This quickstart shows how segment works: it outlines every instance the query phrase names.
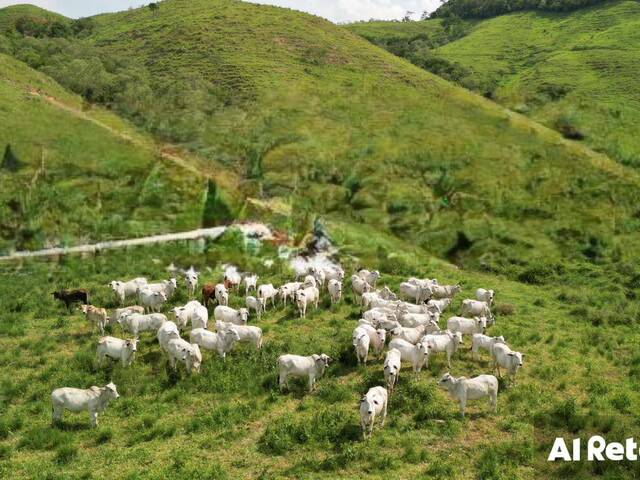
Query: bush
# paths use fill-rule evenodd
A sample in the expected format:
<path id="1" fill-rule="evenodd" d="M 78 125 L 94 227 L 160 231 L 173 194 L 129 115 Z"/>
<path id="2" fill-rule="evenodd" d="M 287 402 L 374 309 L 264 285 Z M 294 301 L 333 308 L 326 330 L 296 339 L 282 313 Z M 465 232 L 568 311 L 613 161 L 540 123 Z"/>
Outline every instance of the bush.
<path id="1" fill-rule="evenodd" d="M 503 316 L 507 316 L 515 314 L 515 307 L 513 304 L 503 303 L 499 303 L 494 306 L 494 310 L 498 315 Z"/>
<path id="2" fill-rule="evenodd" d="M 67 464 L 77 456 L 78 450 L 75 446 L 71 445 L 62 446 L 56 450 L 55 461 L 60 464 Z"/>

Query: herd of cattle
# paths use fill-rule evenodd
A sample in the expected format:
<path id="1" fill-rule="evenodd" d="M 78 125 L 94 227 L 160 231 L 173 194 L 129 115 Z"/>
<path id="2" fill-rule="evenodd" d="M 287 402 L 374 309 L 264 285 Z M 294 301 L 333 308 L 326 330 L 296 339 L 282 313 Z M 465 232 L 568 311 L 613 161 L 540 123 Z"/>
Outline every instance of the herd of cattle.
<path id="1" fill-rule="evenodd" d="M 97 343 L 97 359 L 101 365 L 108 359 L 119 361 L 125 368 L 134 361 L 139 335 L 147 330 L 155 333 L 161 350 L 174 370 L 181 362 L 189 373 L 200 371 L 202 360 L 201 349 L 215 351 L 222 359 L 239 342 L 247 342 L 257 349 L 262 347 L 262 329 L 247 324 L 251 311 L 259 320 L 268 307 L 275 308 L 278 299 L 285 307 L 289 300 L 296 305 L 301 318 L 305 318 L 308 307 L 318 308 L 321 291 L 326 289 L 332 304 L 341 302 L 344 271 L 339 266 L 313 267 L 297 273 L 296 279 L 277 288 L 272 284 L 258 284 L 257 274 L 241 274 L 234 266 L 226 266 L 223 283 L 203 285 L 201 302 L 194 300 L 170 310 L 175 321 L 171 321 L 161 311 L 179 287 L 175 278 L 151 284 L 143 277 L 127 281 L 111 281 L 110 286 L 120 306 L 109 315 L 105 309 L 91 306 L 87 290 L 63 290 L 52 294 L 68 307 L 76 301 L 94 331 L 98 329 L 101 335 Z M 431 355 L 445 353 L 448 367 L 465 336 L 471 336 L 471 354 L 475 359 L 481 350 L 488 350 L 495 370 L 500 377 L 500 368 L 505 368 L 510 383 L 514 383 L 516 374 L 523 362 L 523 354 L 510 349 L 503 337 L 487 336 L 484 331 L 496 321 L 492 311 L 494 291 L 479 288 L 475 299 L 462 300 L 461 315 L 448 318 L 445 329 L 440 329 L 440 318 L 460 290 L 460 285 L 440 285 L 436 279 L 411 278 L 400 284 L 398 295 L 386 287 L 375 289 L 381 274 L 377 271 L 360 270 L 350 278 L 354 302 L 360 305 L 363 313 L 353 331 L 352 340 L 358 364 L 366 364 L 370 353 L 380 358 L 387 347 L 383 365 L 385 385 L 371 388 L 360 400 L 360 414 L 363 437 L 371 436 L 375 419 L 380 418 L 383 426 L 387 413 L 387 396 L 394 391 L 403 362 L 408 363 L 416 374 L 428 363 Z M 73 412 L 88 411 L 93 426 L 97 425 L 97 417 L 111 400 L 119 397 L 115 384 L 110 383 L 105 386 L 86 389 L 60 388 L 52 392 L 53 422 L 60 420 L 65 409 Z M 454 377 L 446 372 L 437 383 L 458 401 L 463 418 L 467 401 L 487 397 L 493 412 L 497 409 L 498 379 L 492 375 L 480 375 L 472 378 Z M 302 377 L 308 379 L 308 389 L 312 391 L 332 359 L 323 353 L 306 356 L 284 354 L 278 357 L 277 366 L 280 389 L 287 387 L 289 377 Z M 189 298 L 193 300 L 198 284 L 198 274 L 192 267 L 182 273 Z M 103 335 L 106 325 L 118 325 L 133 338 L 123 339 Z M 233 309 L 229 305 L 229 293 L 239 293 L 243 287 L 246 308 Z M 215 330 L 208 330 L 209 307 L 217 303 L 213 311 Z M 188 342 L 179 333 L 191 324 Z M 126 306 L 137 300 L 138 305 Z"/>

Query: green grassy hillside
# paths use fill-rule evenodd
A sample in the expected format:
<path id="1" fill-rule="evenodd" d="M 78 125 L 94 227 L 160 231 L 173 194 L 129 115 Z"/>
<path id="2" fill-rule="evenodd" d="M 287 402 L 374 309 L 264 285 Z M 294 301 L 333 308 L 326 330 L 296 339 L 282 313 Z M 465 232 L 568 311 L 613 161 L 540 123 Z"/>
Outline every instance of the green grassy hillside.
<path id="1" fill-rule="evenodd" d="M 510 108 L 526 113 L 530 118 L 570 135 L 583 135 L 585 143 L 626 165 L 640 167 L 640 90 L 634 80 L 638 67 L 637 52 L 640 48 L 640 3 L 632 1 L 617 1 L 569 13 L 549 13 L 529 12 L 506 15 L 474 23 L 464 23 L 466 34 L 463 38 L 429 50 L 430 55 L 446 63 L 456 74 L 455 80 L 488 95 Z M 406 26 L 402 23 L 354 24 L 350 29 L 381 45 L 389 44 L 391 31 L 396 39 L 415 38 L 416 32 L 436 32 L 442 20 L 437 19 Z M 446 71 L 438 62 L 432 60 L 431 64 Z M 414 57 L 421 57 L 414 48 Z"/>
<path id="2" fill-rule="evenodd" d="M 597 155 L 487 101 L 404 62 L 324 20 L 292 11 L 228 0 L 168 1 L 156 13 L 146 8 L 95 17 L 93 33 L 86 40 L 73 40 L 74 48 L 52 56 L 35 48 L 42 70 L 69 86 L 107 103 L 160 136 L 168 135 L 245 179 L 240 195 L 290 203 L 293 207 L 294 223 L 316 213 L 370 224 L 413 240 L 434 254 L 455 257 L 469 265 L 520 276 L 543 257 L 541 269 L 556 271 L 565 258 L 610 261 L 627 234 L 634 230 L 636 176 L 605 157 Z M 25 44 L 13 37 L 15 54 L 24 52 Z M 92 76 L 81 76 L 73 66 L 86 65 Z"/>
<path id="3" fill-rule="evenodd" d="M 80 98 L 67 92 L 49 78 L 0 53 L 0 110 L 2 114 L 2 127 L 0 131 L 0 156 L 8 145 L 23 167 L 15 172 L 0 168 L 0 250 L 25 249 L 103 239 L 129 237 L 199 227 L 201 220 L 206 181 L 181 167 L 163 160 L 156 154 L 153 142 L 137 133 L 119 118 L 98 108 L 85 111 Z"/>
<path id="4" fill-rule="evenodd" d="M 90 288 L 95 305 L 113 306 L 112 294 L 105 285 L 114 278 L 144 275 L 154 279 L 164 278 L 166 264 L 195 265 L 204 272 L 201 281 L 219 281 L 220 271 L 205 271 L 227 261 L 260 274 L 261 281 L 279 284 L 292 278 L 272 246 L 265 246 L 253 257 L 231 235 L 198 254 L 181 245 L 107 252 L 89 261 L 71 257 L 60 264 L 27 263 L 18 269 L 2 267 L 0 296 L 2 348 L 0 355 L 0 476 L 7 478 L 140 478 L 151 479 L 354 478 L 525 479 L 574 478 L 636 478 L 637 462 L 552 464 L 545 459 L 555 436 L 587 438 L 597 432 L 615 441 L 638 434 L 637 413 L 640 403 L 638 391 L 637 306 L 629 303 L 613 282 L 588 288 L 526 286 L 489 275 L 471 273 L 432 259 L 411 245 L 350 224 L 328 224 L 343 253 L 358 253 L 357 263 L 346 255 L 341 258 L 348 273 L 359 264 L 382 270 L 382 281 L 395 289 L 401 279 L 412 275 L 435 276 L 443 282 L 463 282 L 464 290 L 452 310 L 457 312 L 459 299 L 472 294 L 478 285 L 496 288 L 498 319 L 490 334 L 503 334 L 513 347 L 525 352 L 525 365 L 512 389 L 501 385 L 498 414 L 489 413 L 485 402 L 471 402 L 466 420 L 460 420 L 457 407 L 434 383 L 447 369 L 445 359 L 438 354 L 427 369 L 415 376 L 404 368 L 395 394 L 391 397 L 388 422 L 368 443 L 360 440 L 357 403 L 362 393 L 383 380 L 381 360 L 372 359 L 366 367 L 357 367 L 350 336 L 359 315 L 345 288 L 345 301 L 337 307 L 329 307 L 328 297 L 302 321 L 291 307 L 271 310 L 259 321 L 251 318 L 266 334 L 261 353 L 239 346 L 222 362 L 206 351 L 201 375 L 171 374 L 152 333 L 143 333 L 133 367 L 98 367 L 95 362 L 95 339 L 79 314 L 67 314 L 51 298 L 50 291 L 61 286 Z M 50 427 L 50 390 L 62 385 L 87 386 L 114 381 L 121 395 L 102 416 L 97 430 L 89 429 L 87 414 L 66 414 L 62 427 Z M 322 351 L 335 359 L 313 394 L 307 394 L 303 381 L 292 381 L 292 391 L 279 393 L 274 362 L 281 353 L 309 354 Z M 451 373 L 470 376 L 491 371 L 487 355 L 473 361 L 466 345 L 454 356 Z M 186 302 L 183 284 L 171 305 Z M 261 261 L 275 258 L 274 268 L 266 269 Z M 231 304 L 238 307 L 243 300 L 232 293 Z"/>

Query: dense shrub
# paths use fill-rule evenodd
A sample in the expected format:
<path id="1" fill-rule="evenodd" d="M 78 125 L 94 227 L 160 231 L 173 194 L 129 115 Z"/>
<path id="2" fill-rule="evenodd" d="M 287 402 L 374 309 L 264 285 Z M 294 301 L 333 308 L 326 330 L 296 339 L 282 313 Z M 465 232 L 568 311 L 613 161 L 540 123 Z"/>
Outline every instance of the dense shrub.
<path id="1" fill-rule="evenodd" d="M 462 18 L 486 18 L 500 15 L 516 11 L 527 10 L 570 11 L 603 2 L 605 0 L 449 0 L 438 8 L 431 16 L 444 18 L 448 16 L 455 15 Z"/>

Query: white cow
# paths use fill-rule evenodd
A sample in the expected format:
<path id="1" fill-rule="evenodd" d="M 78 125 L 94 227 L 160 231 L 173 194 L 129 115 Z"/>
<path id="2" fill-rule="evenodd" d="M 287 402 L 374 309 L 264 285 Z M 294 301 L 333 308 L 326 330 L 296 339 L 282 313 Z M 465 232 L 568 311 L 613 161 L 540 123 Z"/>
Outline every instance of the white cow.
<path id="1" fill-rule="evenodd" d="M 523 365 L 524 354 L 511 350 L 506 344 L 500 343 L 496 343 L 491 350 L 491 354 L 493 361 L 493 366 L 494 370 L 497 370 L 498 376 L 500 378 L 500 366 L 506 369 L 510 385 L 511 384 L 515 384 L 515 379 L 517 372 Z"/>
<path id="2" fill-rule="evenodd" d="M 59 388 L 53 391 L 51 395 L 52 407 L 52 422 L 55 423 L 61 420 L 65 409 L 75 413 L 83 411 L 88 411 L 92 426 L 96 427 L 98 423 L 98 414 L 104 411 L 110 401 L 119 397 L 116 387 L 112 382 L 102 387 L 93 386 L 88 389 L 80 389 L 67 387 Z"/>
<path id="3" fill-rule="evenodd" d="M 190 299 L 194 297 L 195 293 L 198 283 L 199 274 L 195 270 L 193 266 L 190 266 L 190 268 L 184 272 L 184 278 L 187 289 L 188 297 Z"/>
<path id="4" fill-rule="evenodd" d="M 129 314 L 124 314 L 119 320 L 120 325 L 123 330 L 129 332 L 136 338 L 141 331 L 157 331 L 160 326 L 167 321 L 167 317 L 165 315 L 158 313 L 154 313 L 145 315 L 134 313 Z"/>
<path id="5" fill-rule="evenodd" d="M 226 265 L 224 272 L 224 281 L 227 286 L 238 289 L 240 285 L 242 278 L 236 267 L 232 265 Z"/>
<path id="6" fill-rule="evenodd" d="M 451 358 L 458 349 L 459 345 L 463 344 L 462 334 L 459 332 L 453 332 L 447 331 L 443 334 L 429 334 L 422 337 L 421 342 L 430 346 L 430 354 L 441 352 L 446 353 L 448 368 L 451 368 Z"/>
<path id="7" fill-rule="evenodd" d="M 364 280 L 357 275 L 353 275 L 351 278 L 351 282 L 352 292 L 355 298 L 360 302 L 363 294 L 372 290 L 372 287 Z"/>
<path id="8" fill-rule="evenodd" d="M 389 343 L 389 349 L 398 349 L 401 353 L 401 360 L 412 363 L 413 372 L 420 372 L 424 363 L 428 368 L 429 346 L 421 343 L 414 345 L 402 339 L 396 338 Z"/>
<path id="9" fill-rule="evenodd" d="M 397 327 L 391 330 L 391 334 L 393 338 L 401 338 L 413 344 L 417 344 L 424 335 L 435 332 L 435 331 L 439 330 L 438 324 L 434 322 L 430 322 L 430 323 L 413 327 Z"/>
<path id="10" fill-rule="evenodd" d="M 135 298 L 137 294 L 137 290 L 148 283 L 146 278 L 142 277 L 138 277 L 129 281 L 121 281 L 117 280 L 111 281 L 109 285 L 112 289 L 116 298 L 122 307 L 125 303 L 128 298 Z"/>
<path id="11" fill-rule="evenodd" d="M 159 312 L 164 304 L 166 303 L 168 298 L 164 292 L 156 291 L 144 287 L 138 290 L 138 297 L 140 304 L 144 307 L 146 312 Z"/>
<path id="12" fill-rule="evenodd" d="M 482 333 L 486 330 L 487 322 L 485 317 L 478 317 L 470 318 L 454 316 L 447 319 L 447 329 L 453 332 L 458 332 L 470 335 L 477 333 Z"/>
<path id="13" fill-rule="evenodd" d="M 168 355 L 170 365 L 175 371 L 177 368 L 176 362 L 179 361 L 184 362 L 187 372 L 190 373 L 194 372 L 199 373 L 201 367 L 202 357 L 200 349 L 197 344 L 191 344 L 185 340 L 172 338 L 166 343 L 166 351 Z"/>
<path id="14" fill-rule="evenodd" d="M 361 269 L 358 273 L 358 276 L 362 279 L 368 284 L 372 287 L 375 288 L 376 283 L 380 277 L 380 272 L 376 270 L 374 271 L 370 271 L 365 269 Z"/>
<path id="15" fill-rule="evenodd" d="M 137 350 L 137 345 L 138 339 L 134 338 L 129 340 L 124 340 L 109 336 L 106 336 L 99 339 L 96 353 L 99 365 L 103 364 L 105 358 L 109 358 L 121 361 L 123 367 L 129 366 L 133 362 L 135 354 Z"/>
<path id="16" fill-rule="evenodd" d="M 229 295 L 226 287 L 223 283 L 219 283 L 215 285 L 214 292 L 215 299 L 219 305 L 228 306 Z"/>
<path id="17" fill-rule="evenodd" d="M 273 284 L 263 284 L 258 287 L 257 291 L 257 295 L 263 307 L 263 311 L 266 311 L 267 304 L 269 299 L 271 299 L 273 308 L 275 304 L 276 297 L 278 293 L 278 290 L 274 288 Z"/>
<path id="18" fill-rule="evenodd" d="M 390 392 L 392 393 L 396 385 L 401 368 L 401 360 L 402 358 L 401 353 L 398 349 L 390 348 L 387 353 L 384 362 L 384 372 L 385 382 Z"/>
<path id="19" fill-rule="evenodd" d="M 151 283 L 147 284 L 139 288 L 146 288 L 152 291 L 164 293 L 168 300 L 171 298 L 175 292 L 177 288 L 177 282 L 175 278 L 171 278 L 167 280 L 164 280 L 158 283 Z"/>
<path id="20" fill-rule="evenodd" d="M 429 310 L 435 312 L 439 313 L 443 313 L 446 308 L 451 304 L 451 298 L 445 298 L 439 299 L 432 299 L 427 302 L 427 306 Z"/>
<path id="21" fill-rule="evenodd" d="M 209 315 L 206 307 L 196 300 L 192 300 L 182 307 L 175 307 L 172 309 L 179 327 L 184 329 L 191 321 L 191 328 L 207 328 Z"/>
<path id="22" fill-rule="evenodd" d="M 332 279 L 328 281 L 327 288 L 332 304 L 337 304 L 341 300 L 342 292 L 342 283 L 338 280 Z"/>
<path id="23" fill-rule="evenodd" d="M 483 334 L 477 333 L 479 334 L 473 334 L 472 339 L 472 345 L 471 349 L 473 358 L 477 358 L 477 355 L 480 349 L 484 349 L 490 352 L 495 344 L 500 343 L 505 343 L 505 340 L 503 336 L 497 336 L 491 337 Z"/>
<path id="24" fill-rule="evenodd" d="M 315 287 L 316 285 L 320 290 L 324 287 L 326 279 L 326 275 L 324 269 L 319 267 L 313 267 L 312 270 L 312 274 L 315 279 L 316 283 Z"/>
<path id="25" fill-rule="evenodd" d="M 190 344 L 196 344 L 205 349 L 208 350 L 216 351 L 221 358 L 225 359 L 227 352 L 231 351 L 235 343 L 240 340 L 238 333 L 232 329 L 227 329 L 216 332 L 212 332 L 203 328 L 197 328 L 190 331 Z"/>
<path id="26" fill-rule="evenodd" d="M 333 280 L 338 280 L 341 284 L 344 280 L 345 273 L 343 269 L 339 266 L 325 266 L 323 268 L 325 276 L 326 281 Z"/>
<path id="27" fill-rule="evenodd" d="M 479 301 L 487 303 L 490 307 L 492 306 L 494 299 L 494 290 L 490 289 L 489 290 L 481 288 L 476 289 L 476 299 Z"/>
<path id="28" fill-rule="evenodd" d="M 303 356 L 288 354 L 278 356 L 277 360 L 279 376 L 279 385 L 281 389 L 288 386 L 288 377 L 308 377 L 308 385 L 310 393 L 314 389 L 316 380 L 322 376 L 331 359 L 327 354 L 316 354 L 309 356 Z"/>
<path id="29" fill-rule="evenodd" d="M 468 400 L 475 400 L 488 396 L 490 405 L 495 413 L 497 409 L 498 379 L 492 375 L 480 375 L 472 378 L 460 377 L 456 378 L 445 372 L 442 378 L 438 381 L 438 385 L 447 390 L 450 395 L 459 402 L 462 417 L 464 417 L 466 404 Z"/>
<path id="30" fill-rule="evenodd" d="M 367 440 L 367 432 L 370 439 L 371 437 L 376 416 L 381 415 L 381 426 L 384 426 L 387 413 L 388 394 L 386 389 L 380 386 L 376 386 L 369 389 L 366 395 L 363 396 L 360 402 L 360 421 L 364 440 Z"/>
<path id="31" fill-rule="evenodd" d="M 381 322 L 385 320 L 390 321 L 397 322 L 397 316 L 395 310 L 393 309 L 378 307 L 367 310 L 363 314 L 363 318 L 369 321 L 374 321 Z"/>
<path id="32" fill-rule="evenodd" d="M 461 287 L 458 283 L 457 285 L 433 285 L 431 288 L 431 293 L 433 298 L 436 299 L 448 298 L 452 298 L 461 291 Z"/>
<path id="33" fill-rule="evenodd" d="M 398 320 L 401 325 L 405 327 L 413 327 L 430 324 L 433 322 L 437 323 L 439 319 L 439 315 L 433 312 L 426 313 L 400 313 Z"/>
<path id="34" fill-rule="evenodd" d="M 376 329 L 370 325 L 362 324 L 356 328 L 361 329 L 369 335 L 370 339 L 370 343 L 373 349 L 376 356 L 379 357 L 384 349 L 386 340 L 386 330 L 380 328 Z"/>
<path id="35" fill-rule="evenodd" d="M 258 319 L 262 318 L 261 317 L 262 311 L 262 304 L 258 299 L 253 296 L 247 296 L 245 300 L 245 304 L 248 311 L 254 310 Z"/>
<path id="36" fill-rule="evenodd" d="M 248 311 L 246 308 L 234 309 L 230 307 L 218 305 L 214 310 L 214 317 L 216 321 L 220 321 L 233 323 L 237 325 L 243 325 L 247 323 L 248 319 Z"/>
<path id="37" fill-rule="evenodd" d="M 399 287 L 400 293 L 405 297 L 415 301 L 415 304 L 420 304 L 427 300 L 430 296 L 430 287 L 426 288 L 420 285 L 413 284 L 408 282 L 402 282 Z"/>
<path id="38" fill-rule="evenodd" d="M 255 291 L 257 290 L 257 286 L 258 276 L 259 275 L 253 274 L 244 277 L 243 282 L 245 289 L 245 296 L 247 295 L 249 291 L 253 289 Z"/>
<path id="39" fill-rule="evenodd" d="M 293 302 L 295 299 L 295 292 L 299 290 L 299 289 L 303 287 L 303 282 L 290 282 L 281 286 L 278 291 L 278 294 L 283 301 L 283 305 L 286 307 L 288 298 L 292 298 Z"/>
<path id="40" fill-rule="evenodd" d="M 305 276 L 303 283 L 303 287 L 317 287 L 318 283 L 315 276 L 311 274 L 309 274 Z"/>
<path id="41" fill-rule="evenodd" d="M 495 319 L 491 312 L 490 307 L 488 303 L 476 300 L 469 299 L 465 299 L 462 303 L 461 316 L 473 316 L 484 317 L 488 319 L 489 324 L 493 324 Z"/>
<path id="42" fill-rule="evenodd" d="M 311 286 L 297 291 L 295 295 L 296 297 L 296 304 L 299 310 L 300 318 L 306 318 L 306 312 L 308 304 L 313 304 L 317 310 L 318 306 L 319 300 L 319 290 L 316 286 Z"/>
<path id="43" fill-rule="evenodd" d="M 111 315 L 108 320 L 108 325 L 113 325 L 117 323 L 119 324 L 119 320 L 122 316 L 126 314 L 133 313 L 144 314 L 145 310 L 143 306 L 134 305 L 134 306 L 120 308 L 114 309 Z"/>
<path id="44" fill-rule="evenodd" d="M 238 342 L 252 344 L 257 349 L 261 349 L 263 337 L 262 329 L 256 326 L 238 325 L 222 322 L 216 322 L 216 329 L 219 331 L 227 329 L 228 330 L 233 330 L 238 336 Z"/>
<path id="45" fill-rule="evenodd" d="M 352 342 L 356 352 L 357 359 L 358 365 L 361 363 L 366 364 L 368 357 L 369 348 L 370 344 L 370 338 L 367 332 L 363 329 L 357 327 L 354 331 L 352 335 Z"/>
<path id="46" fill-rule="evenodd" d="M 180 339 L 181 337 L 177 326 L 174 322 L 168 321 L 161 325 L 158 329 L 156 334 L 160 347 L 163 352 L 168 354 L 168 342 L 173 339 Z"/>

